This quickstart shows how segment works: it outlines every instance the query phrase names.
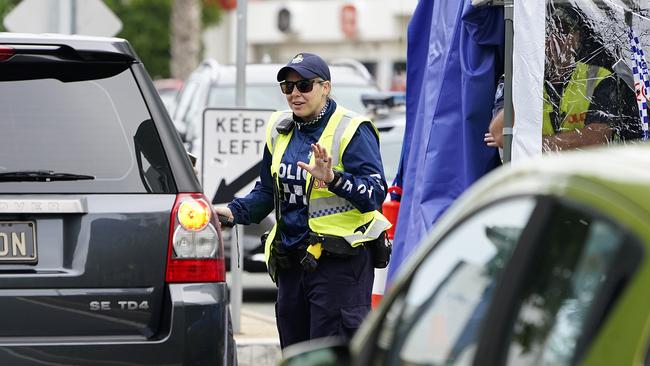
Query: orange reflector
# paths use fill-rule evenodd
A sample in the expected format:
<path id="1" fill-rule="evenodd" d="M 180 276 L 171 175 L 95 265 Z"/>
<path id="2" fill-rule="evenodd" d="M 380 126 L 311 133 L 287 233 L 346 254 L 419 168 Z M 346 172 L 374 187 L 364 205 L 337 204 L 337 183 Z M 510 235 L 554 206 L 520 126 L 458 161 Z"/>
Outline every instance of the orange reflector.
<path id="1" fill-rule="evenodd" d="M 376 309 L 379 305 L 384 296 L 386 284 L 387 276 L 387 268 L 383 268 L 381 269 L 375 269 L 374 272 L 375 274 L 373 283 L 371 303 L 372 309 Z"/>
<path id="2" fill-rule="evenodd" d="M 371 301 L 371 308 L 374 309 L 378 308 L 379 304 L 383 298 L 384 295 L 382 294 L 372 294 Z"/>
<path id="3" fill-rule="evenodd" d="M 178 212 L 178 220 L 182 227 L 188 230 L 198 231 L 204 228 L 209 224 L 211 217 L 211 210 L 207 202 L 200 200 L 190 199 L 181 203 Z"/>

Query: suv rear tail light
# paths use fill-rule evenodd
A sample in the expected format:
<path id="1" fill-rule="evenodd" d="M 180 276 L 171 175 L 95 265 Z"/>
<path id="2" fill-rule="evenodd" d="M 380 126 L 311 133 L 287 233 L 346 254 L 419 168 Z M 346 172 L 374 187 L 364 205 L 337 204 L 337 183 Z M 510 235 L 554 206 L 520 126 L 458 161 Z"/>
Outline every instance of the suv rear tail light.
<path id="1" fill-rule="evenodd" d="M 170 232 L 166 278 L 167 283 L 180 282 L 225 282 L 225 266 L 221 236 L 212 207 L 202 193 L 184 193 L 178 195 L 175 202 L 170 223 Z"/>

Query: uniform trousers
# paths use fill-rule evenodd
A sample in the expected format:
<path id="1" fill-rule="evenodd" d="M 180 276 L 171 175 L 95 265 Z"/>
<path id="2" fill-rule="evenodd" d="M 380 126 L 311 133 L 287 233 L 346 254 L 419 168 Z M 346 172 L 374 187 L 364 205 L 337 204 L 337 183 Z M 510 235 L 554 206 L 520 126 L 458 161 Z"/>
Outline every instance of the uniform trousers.
<path id="1" fill-rule="evenodd" d="M 349 341 L 371 308 L 371 298 L 374 276 L 374 271 L 370 250 L 361 247 L 358 254 L 343 258 L 323 254 L 320 258 L 316 270 L 308 273 L 297 263 L 289 268 L 278 269 L 277 277 L 278 291 L 276 310 L 277 325 L 282 349 L 298 342 L 324 337 L 337 336 Z"/>

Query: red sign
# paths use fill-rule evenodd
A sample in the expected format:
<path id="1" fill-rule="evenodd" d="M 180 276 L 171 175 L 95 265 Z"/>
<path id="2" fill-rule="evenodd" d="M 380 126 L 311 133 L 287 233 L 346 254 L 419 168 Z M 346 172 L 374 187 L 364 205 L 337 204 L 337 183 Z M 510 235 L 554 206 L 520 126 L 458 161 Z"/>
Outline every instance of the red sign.
<path id="1" fill-rule="evenodd" d="M 227 10 L 232 10 L 236 8 L 237 6 L 237 1 L 235 0 L 219 0 L 219 4 L 220 4 L 222 9 Z"/>
<path id="2" fill-rule="evenodd" d="M 357 16 L 356 7 L 353 5 L 344 5 L 341 9 L 341 29 L 344 34 L 349 38 L 355 38 L 357 34 Z"/>

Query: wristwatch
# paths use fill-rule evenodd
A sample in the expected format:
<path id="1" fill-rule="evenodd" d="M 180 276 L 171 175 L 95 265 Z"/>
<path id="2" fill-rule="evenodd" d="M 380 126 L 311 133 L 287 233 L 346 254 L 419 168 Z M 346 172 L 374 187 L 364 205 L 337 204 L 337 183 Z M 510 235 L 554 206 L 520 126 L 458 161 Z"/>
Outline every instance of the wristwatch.
<path id="1" fill-rule="evenodd" d="M 341 181 L 342 174 L 340 171 L 334 170 L 333 169 L 334 177 L 331 182 L 328 183 L 328 188 L 331 189 L 337 187 L 340 183 L 340 179 Z"/>

